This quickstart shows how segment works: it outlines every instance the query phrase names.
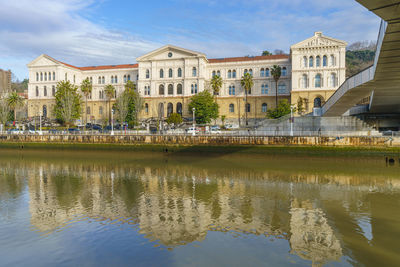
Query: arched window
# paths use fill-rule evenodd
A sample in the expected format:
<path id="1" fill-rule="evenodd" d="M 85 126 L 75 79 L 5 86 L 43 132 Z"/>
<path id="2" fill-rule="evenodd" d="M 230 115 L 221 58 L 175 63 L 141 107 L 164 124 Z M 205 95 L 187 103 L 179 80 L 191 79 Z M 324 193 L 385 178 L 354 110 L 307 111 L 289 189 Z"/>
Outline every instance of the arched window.
<path id="1" fill-rule="evenodd" d="M 315 77 L 315 86 L 316 88 L 320 88 L 322 83 L 321 82 L 321 74 L 317 74 Z"/>
<path id="2" fill-rule="evenodd" d="M 168 74 L 169 78 L 172 78 L 173 76 L 173 70 L 171 69 L 169 69 Z"/>
<path id="3" fill-rule="evenodd" d="M 173 104 L 172 103 L 168 103 L 167 108 L 167 117 L 169 117 L 173 112 Z"/>
<path id="4" fill-rule="evenodd" d="M 217 74 L 220 78 L 221 76 L 221 74 L 219 70 L 218 69 Z"/>
<path id="5" fill-rule="evenodd" d="M 234 104 L 231 103 L 229 106 L 229 111 L 230 113 L 234 113 L 235 111 Z"/>
<path id="6" fill-rule="evenodd" d="M 47 106 L 45 105 L 43 105 L 42 110 L 43 113 L 42 114 L 43 117 L 46 118 L 47 118 Z"/>
<path id="7" fill-rule="evenodd" d="M 111 76 L 111 83 L 114 83 L 114 76 Z"/>
<path id="8" fill-rule="evenodd" d="M 320 108 L 322 104 L 321 98 L 319 97 L 318 97 L 314 99 L 314 108 Z"/>
<path id="9" fill-rule="evenodd" d="M 103 113 L 103 108 L 101 105 L 99 108 L 99 114 L 102 115 Z"/>
<path id="10" fill-rule="evenodd" d="M 195 77 L 197 76 L 197 71 L 196 67 L 193 67 L 192 70 L 192 76 Z"/>
<path id="11" fill-rule="evenodd" d="M 90 83 L 93 84 L 93 79 L 94 78 L 90 77 Z"/>
<path id="12" fill-rule="evenodd" d="M 43 73 L 40 73 L 40 81 L 43 81 Z"/>
<path id="13" fill-rule="evenodd" d="M 159 88 L 159 95 L 164 95 L 164 85 L 160 85 Z"/>
<path id="14" fill-rule="evenodd" d="M 306 68 L 307 68 L 307 58 L 305 55 L 303 58 L 303 67 Z"/>
<path id="15" fill-rule="evenodd" d="M 287 69 L 288 68 L 284 67 L 282 69 L 282 76 L 287 76 Z"/>
<path id="16" fill-rule="evenodd" d="M 127 76 L 125 74 L 123 78 L 124 78 L 124 83 L 128 82 L 127 81 Z"/>
<path id="17" fill-rule="evenodd" d="M 103 75 L 102 80 L 102 84 L 105 84 L 105 77 Z"/>
<path id="18" fill-rule="evenodd" d="M 150 72 L 148 68 L 146 71 L 146 79 L 149 79 L 150 77 Z"/>
<path id="19" fill-rule="evenodd" d="M 86 109 L 86 112 L 89 116 L 91 112 L 89 105 Z"/>
<path id="20" fill-rule="evenodd" d="M 316 67 L 320 67 L 321 65 L 321 60 L 320 56 L 317 56 L 316 59 Z"/>
<path id="21" fill-rule="evenodd" d="M 182 70 L 180 67 L 178 70 L 178 77 L 182 77 Z"/>
<path id="22" fill-rule="evenodd" d="M 170 84 L 168 86 L 168 95 L 173 95 L 173 86 L 174 85 Z"/>
<path id="23" fill-rule="evenodd" d="M 44 96 L 47 96 L 47 89 L 45 85 L 44 88 Z"/>
<path id="24" fill-rule="evenodd" d="M 55 80 L 55 72 L 53 72 L 53 80 Z"/>
<path id="25" fill-rule="evenodd" d="M 145 103 L 145 113 L 148 114 L 149 112 L 149 107 L 148 103 Z"/>
<path id="26" fill-rule="evenodd" d="M 164 73 L 163 69 L 160 69 L 160 73 L 159 74 L 160 78 L 164 78 Z"/>
<path id="27" fill-rule="evenodd" d="M 269 88 L 268 84 L 262 84 L 261 89 L 261 94 L 268 94 L 268 90 Z"/>
<path id="28" fill-rule="evenodd" d="M 260 73 L 260 77 L 264 77 L 265 76 L 265 72 L 264 68 L 261 68 Z"/>
<path id="29" fill-rule="evenodd" d="M 197 84 L 192 84 L 191 87 L 191 93 L 193 94 L 197 94 Z"/>
<path id="30" fill-rule="evenodd" d="M 232 73 L 232 78 L 236 78 L 236 70 L 233 70 Z"/>
<path id="31" fill-rule="evenodd" d="M 215 75 L 216 77 L 216 71 L 212 71 L 212 79 Z"/>
<path id="32" fill-rule="evenodd" d="M 98 84 L 101 84 L 101 77 L 98 77 Z"/>
<path id="33" fill-rule="evenodd" d="M 303 74 L 302 76 L 301 83 L 301 87 L 305 89 L 306 88 L 308 88 L 308 78 L 307 74 Z"/>
<path id="34" fill-rule="evenodd" d="M 45 71 L 44 76 L 44 81 L 47 81 L 47 73 Z"/>
<path id="35" fill-rule="evenodd" d="M 326 67 L 327 65 L 327 57 L 325 54 L 323 57 L 323 67 Z"/>
<path id="36" fill-rule="evenodd" d="M 39 81 L 39 73 L 36 73 L 36 81 Z"/>
<path id="37" fill-rule="evenodd" d="M 130 81 L 131 79 L 130 75 L 127 75 L 127 80 Z"/>
<path id="38" fill-rule="evenodd" d="M 266 68 L 265 73 L 265 77 L 269 77 L 270 76 L 270 72 L 269 68 Z"/>
<path id="39" fill-rule="evenodd" d="M 309 67 L 313 67 L 314 65 L 314 60 L 312 56 L 310 56 L 309 59 Z"/>
<path id="40" fill-rule="evenodd" d="M 331 66 L 335 66 L 335 59 L 334 55 L 331 55 L 330 58 L 330 64 Z"/>
<path id="41" fill-rule="evenodd" d="M 114 83 L 118 83 L 118 76 L 115 76 L 114 79 Z"/>
<path id="42" fill-rule="evenodd" d="M 268 112 L 267 111 L 267 104 L 265 103 L 263 103 L 261 107 L 261 111 L 264 113 Z"/>
<path id="43" fill-rule="evenodd" d="M 228 79 L 232 78 L 232 71 L 230 70 L 228 70 Z"/>
<path id="44" fill-rule="evenodd" d="M 288 93 L 286 91 L 287 87 L 286 89 L 286 84 L 282 82 L 280 84 L 279 82 L 278 89 L 278 94 L 284 94 Z"/>
<path id="45" fill-rule="evenodd" d="M 53 84 L 52 89 L 52 96 L 54 97 L 56 92 L 55 87 Z"/>
<path id="46" fill-rule="evenodd" d="M 245 105 L 245 109 L 247 113 L 251 112 L 251 107 L 250 103 L 248 103 Z"/>
<path id="47" fill-rule="evenodd" d="M 337 80 L 336 75 L 335 73 L 331 73 L 330 78 L 330 86 L 332 87 L 336 87 L 337 85 Z"/>
<path id="48" fill-rule="evenodd" d="M 178 95 L 182 95 L 183 93 L 182 86 L 183 85 L 179 84 L 177 86 L 177 93 Z"/>
<path id="49" fill-rule="evenodd" d="M 248 73 L 248 69 L 244 69 L 244 74 Z"/>
<path id="50" fill-rule="evenodd" d="M 148 86 L 145 86 L 144 90 L 145 88 L 145 95 L 150 95 L 150 86 L 146 85 Z"/>
<path id="51" fill-rule="evenodd" d="M 176 112 L 182 116 L 183 106 L 182 108 L 182 103 L 178 102 L 176 108 Z"/>
<path id="52" fill-rule="evenodd" d="M 253 70 L 251 69 L 250 68 L 249 73 L 252 77 L 253 75 Z"/>
<path id="53" fill-rule="evenodd" d="M 37 85 L 36 87 L 36 97 L 40 96 L 39 95 L 39 90 Z"/>
<path id="54" fill-rule="evenodd" d="M 235 87 L 236 86 L 233 85 L 229 86 L 229 95 L 235 95 Z"/>

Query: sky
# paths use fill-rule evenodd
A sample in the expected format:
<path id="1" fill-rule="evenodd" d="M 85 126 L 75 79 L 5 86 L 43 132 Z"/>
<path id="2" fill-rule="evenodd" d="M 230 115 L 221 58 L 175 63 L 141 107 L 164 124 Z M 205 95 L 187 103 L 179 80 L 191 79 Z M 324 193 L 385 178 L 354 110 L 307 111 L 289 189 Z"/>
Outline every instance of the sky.
<path id="1" fill-rule="evenodd" d="M 380 19 L 355 1 L 351 0 L 210 0 L 151 0 L 143 1 L 121 0 L 0 0 L 0 69 L 11 69 L 17 79 L 28 78 L 27 64 L 42 54 L 46 54 L 61 61 L 77 66 L 85 66 L 136 63 L 136 58 L 160 47 L 169 44 L 204 53 L 210 58 L 218 58 L 251 55 L 260 55 L 263 50 L 273 51 L 277 48 L 289 53 L 291 45 L 313 36 L 315 31 L 321 31 L 327 36 L 347 41 L 350 44 L 357 41 L 376 40 L 378 34 Z"/>

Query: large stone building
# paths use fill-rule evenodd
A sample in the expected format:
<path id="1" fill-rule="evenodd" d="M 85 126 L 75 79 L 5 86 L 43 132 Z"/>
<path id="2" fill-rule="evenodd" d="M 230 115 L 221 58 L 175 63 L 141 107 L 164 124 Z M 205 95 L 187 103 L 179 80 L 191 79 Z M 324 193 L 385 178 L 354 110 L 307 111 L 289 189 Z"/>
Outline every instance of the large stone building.
<path id="1" fill-rule="evenodd" d="M 299 96 L 306 99 L 305 103 L 314 103 L 317 107 L 332 94 L 345 79 L 345 42 L 326 37 L 318 32 L 313 37 L 293 46 L 291 50 L 291 55 L 281 55 L 209 59 L 202 53 L 168 45 L 137 58 L 137 64 L 84 67 L 76 67 L 62 62 L 45 55 L 41 55 L 29 64 L 28 117 L 37 116 L 41 114 L 53 118 L 52 109 L 55 103 L 54 98 L 57 82 L 67 80 L 78 86 L 84 79 L 89 78 L 93 85 L 93 91 L 90 97 L 88 106 L 85 110 L 90 116 L 91 121 L 100 121 L 107 118 L 107 100 L 103 88 L 108 84 L 112 84 L 116 89 L 117 96 L 123 92 L 125 83 L 130 79 L 136 83 L 139 92 L 144 99 L 144 107 L 140 118 L 164 118 L 174 112 L 179 113 L 186 117 L 190 116 L 188 105 L 192 96 L 204 90 L 210 89 L 210 81 L 215 74 L 223 78 L 223 85 L 219 94 L 216 98 L 220 108 L 220 116 L 224 115 L 229 120 L 238 122 L 243 121 L 246 107 L 250 120 L 265 117 L 268 109 L 275 107 L 275 82 L 271 75 L 271 68 L 275 65 L 282 67 L 282 75 L 277 86 L 279 99 L 292 99 L 292 103 L 296 103 Z M 244 90 L 240 84 L 241 77 L 248 71 L 254 78 L 254 85 L 248 97 L 248 104 L 245 108 Z M 306 111 L 313 110 L 310 105 Z"/>
<path id="2" fill-rule="evenodd" d="M 10 92 L 11 90 L 11 77 L 12 75 L 10 69 L 9 71 L 5 71 L 1 69 L 0 70 L 0 94 L 5 94 Z"/>

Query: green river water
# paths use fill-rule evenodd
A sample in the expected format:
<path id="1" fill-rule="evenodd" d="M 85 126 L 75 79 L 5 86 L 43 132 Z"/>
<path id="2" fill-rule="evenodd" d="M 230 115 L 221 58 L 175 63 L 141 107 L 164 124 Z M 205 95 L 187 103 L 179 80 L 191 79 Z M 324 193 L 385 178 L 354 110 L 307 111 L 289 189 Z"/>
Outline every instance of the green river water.
<path id="1" fill-rule="evenodd" d="M 400 163 L 395 156 L 394 163 L 386 162 L 385 157 L 317 157 L 293 155 L 211 154 L 132 152 L 100 151 L 30 151 L 1 149 L 0 154 L 0 266 L 380 266 L 400 266 Z"/>

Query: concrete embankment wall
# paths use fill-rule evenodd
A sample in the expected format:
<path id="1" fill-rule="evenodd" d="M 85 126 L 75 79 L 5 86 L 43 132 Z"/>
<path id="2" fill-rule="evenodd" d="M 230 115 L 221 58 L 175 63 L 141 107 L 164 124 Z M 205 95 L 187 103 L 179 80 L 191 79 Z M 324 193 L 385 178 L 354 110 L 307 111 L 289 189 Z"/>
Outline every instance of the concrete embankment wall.
<path id="1" fill-rule="evenodd" d="M 112 136 L 108 135 L 0 135 L 0 143 L 23 143 L 76 144 L 87 144 L 142 145 L 180 145 L 184 146 L 203 145 L 215 146 L 222 145 L 226 146 L 233 145 L 279 145 L 308 146 L 337 146 L 370 147 L 400 147 L 400 137 L 280 137 L 246 136 L 180 136 L 158 135 L 116 135 Z"/>

